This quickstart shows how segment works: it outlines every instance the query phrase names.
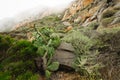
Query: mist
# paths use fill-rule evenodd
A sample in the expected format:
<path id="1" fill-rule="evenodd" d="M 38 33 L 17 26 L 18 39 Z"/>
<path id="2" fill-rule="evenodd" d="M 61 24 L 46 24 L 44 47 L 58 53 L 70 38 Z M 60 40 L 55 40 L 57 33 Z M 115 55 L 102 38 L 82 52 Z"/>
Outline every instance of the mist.
<path id="1" fill-rule="evenodd" d="M 28 21 L 30 21 L 41 18 L 45 16 L 47 16 L 54 13 L 59 13 L 63 12 L 66 8 L 70 6 L 70 5 L 73 0 L 4 0 L 0 1 L 0 32 L 7 32 L 15 29 L 15 25 L 16 25 L 23 22 Z"/>

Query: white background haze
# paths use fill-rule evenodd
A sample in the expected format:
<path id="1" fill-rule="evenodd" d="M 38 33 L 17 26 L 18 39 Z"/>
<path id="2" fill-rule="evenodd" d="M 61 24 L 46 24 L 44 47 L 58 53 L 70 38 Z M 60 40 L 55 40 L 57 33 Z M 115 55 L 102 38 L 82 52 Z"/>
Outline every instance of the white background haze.
<path id="1" fill-rule="evenodd" d="M 48 10 L 51 9 L 56 10 L 56 12 L 61 10 L 61 9 L 63 10 L 68 7 L 68 5 L 74 0 L 0 0 L 0 32 L 8 31 L 12 30 L 13 27 L 11 26 L 13 26 L 17 23 L 24 20 L 24 19 L 28 19 L 26 18 L 37 15 L 38 13 L 42 13 L 44 10 Z M 52 12 L 55 13 L 55 11 Z"/>

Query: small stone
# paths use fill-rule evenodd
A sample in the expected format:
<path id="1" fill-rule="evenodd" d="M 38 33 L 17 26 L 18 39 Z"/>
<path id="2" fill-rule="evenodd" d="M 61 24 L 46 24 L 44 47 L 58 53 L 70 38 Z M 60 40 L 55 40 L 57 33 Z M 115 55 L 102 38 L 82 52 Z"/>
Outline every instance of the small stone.
<path id="1" fill-rule="evenodd" d="M 65 32 L 67 32 L 71 30 L 72 30 L 73 27 L 72 26 L 68 26 L 65 30 Z"/>
<path id="2" fill-rule="evenodd" d="M 72 25 L 68 22 L 64 22 L 62 23 L 66 26 L 70 26 Z"/>
<path id="3" fill-rule="evenodd" d="M 79 17 L 73 21 L 75 22 L 73 23 L 79 23 L 80 22 L 82 18 L 80 17 Z"/>

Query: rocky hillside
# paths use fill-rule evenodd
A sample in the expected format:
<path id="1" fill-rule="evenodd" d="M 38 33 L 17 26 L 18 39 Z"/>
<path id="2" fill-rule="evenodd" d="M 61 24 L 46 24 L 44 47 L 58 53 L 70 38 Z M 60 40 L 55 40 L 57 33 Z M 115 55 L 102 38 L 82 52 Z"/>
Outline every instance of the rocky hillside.
<path id="1" fill-rule="evenodd" d="M 120 22 L 120 0 L 76 0 L 76 2 L 74 2 L 70 8 L 66 10 L 64 15 L 62 19 L 62 21 L 65 21 L 71 24 L 72 26 L 73 22 L 75 24 L 79 24 L 79 26 L 87 27 L 88 26 L 95 25 L 92 27 L 95 27 L 95 29 L 98 28 L 105 27 L 103 28 L 110 27 L 115 27 L 117 23 L 118 25 Z"/>
<path id="2" fill-rule="evenodd" d="M 99 70 L 102 76 L 103 80 L 120 80 L 120 67 L 119 63 L 120 59 L 118 58 L 120 58 L 117 52 L 118 47 L 119 46 L 114 44 L 119 44 L 119 40 L 120 41 L 117 37 L 119 37 L 119 31 L 120 23 L 120 0 L 76 0 L 71 6 L 70 8 L 66 10 L 62 19 L 63 22 L 69 24 L 68 26 L 72 26 L 73 28 L 77 27 L 82 28 L 88 28 L 92 29 L 92 34 L 90 31 L 90 33 L 86 31 L 85 30 L 85 34 L 90 34 L 91 37 L 99 34 L 100 31 L 105 31 L 103 30 L 111 31 L 110 33 L 106 32 L 107 33 L 103 35 L 105 36 L 101 36 L 102 40 L 109 45 L 111 45 L 111 50 L 110 48 L 106 50 L 104 49 L 98 51 L 103 54 L 100 54 L 96 57 L 98 61 L 102 62 L 103 65 L 104 63 L 104 67 Z M 114 31 L 118 30 L 118 33 L 114 33 L 117 34 L 116 37 L 112 37 L 113 35 L 113 29 Z M 87 67 L 91 68 L 90 67 L 93 65 L 89 64 L 90 65 L 87 64 Z M 76 34 L 78 33 L 74 34 L 74 36 L 75 36 L 81 33 Z M 113 48 L 113 46 L 116 46 L 116 48 Z M 89 54 L 88 59 L 89 60 L 90 56 Z M 107 37 L 108 35 L 109 39 L 105 37 Z M 92 56 L 94 56 L 93 54 L 92 52 Z M 76 43 L 76 45 L 79 44 L 77 43 Z M 82 48 L 78 49 L 80 50 Z M 73 42 L 74 43 L 75 45 L 75 42 Z M 92 63 L 91 59 L 90 60 Z M 90 63 L 89 61 L 87 62 Z M 111 36 L 111 40 L 110 38 Z M 77 42 L 79 41 L 75 41 Z M 96 78 L 95 80 L 97 80 Z M 78 28 L 77 29 L 78 31 Z M 109 29 L 110 28 L 112 29 Z M 100 39 L 100 36 L 99 37 Z M 114 40 L 115 39 L 117 40 Z M 85 68 L 85 65 L 84 66 Z"/>
<path id="3" fill-rule="evenodd" d="M 55 14 L 33 21 L 29 23 L 26 23 L 20 26 L 13 31 L 6 33 L 0 33 L 0 47 L 0 80 L 56 80 L 120 80 L 120 0 L 76 0 L 64 13 L 60 14 Z"/>

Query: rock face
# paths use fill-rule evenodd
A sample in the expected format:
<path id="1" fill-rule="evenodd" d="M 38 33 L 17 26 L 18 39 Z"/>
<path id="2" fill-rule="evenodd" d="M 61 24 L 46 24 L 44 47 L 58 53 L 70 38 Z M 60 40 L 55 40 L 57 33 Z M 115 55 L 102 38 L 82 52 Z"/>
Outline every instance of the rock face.
<path id="1" fill-rule="evenodd" d="M 60 64 L 62 68 L 67 69 L 67 70 L 72 69 L 73 63 L 75 58 L 74 49 L 72 45 L 70 43 L 62 42 L 58 48 L 55 52 L 55 55 L 53 57 L 53 61 L 58 61 Z"/>
<path id="2" fill-rule="evenodd" d="M 91 25 L 89 24 L 96 24 L 96 23 L 100 25 L 97 25 L 101 28 L 102 27 L 114 27 L 113 25 L 120 23 L 120 0 L 78 0 L 74 3 L 73 4 L 70 8 L 66 10 L 64 15 L 62 19 L 62 21 L 67 21 L 72 24 L 72 23 L 76 24 L 75 23 L 79 24 L 79 26 L 86 26 L 84 27 Z M 94 25 L 92 26 L 95 27 Z"/>

